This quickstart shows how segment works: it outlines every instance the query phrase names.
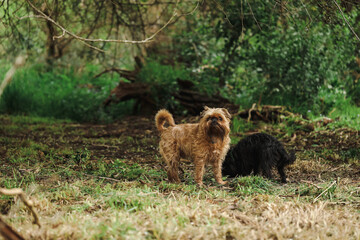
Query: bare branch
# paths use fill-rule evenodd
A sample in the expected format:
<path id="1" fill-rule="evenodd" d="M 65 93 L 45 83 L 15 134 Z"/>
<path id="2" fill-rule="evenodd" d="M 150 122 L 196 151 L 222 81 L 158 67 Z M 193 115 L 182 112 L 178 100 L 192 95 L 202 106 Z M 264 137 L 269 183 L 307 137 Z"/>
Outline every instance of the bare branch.
<path id="1" fill-rule="evenodd" d="M 32 201 L 28 199 L 27 198 L 25 194 L 22 190 L 23 189 L 16 188 L 10 189 L 0 188 L 0 194 L 1 194 L 9 196 L 19 196 L 22 201 L 27 207 L 31 212 L 34 218 L 34 219 L 33 223 L 39 226 L 40 229 L 41 227 L 41 226 L 38 215 L 35 209 L 34 210 L 34 205 Z"/>
<path id="2" fill-rule="evenodd" d="M 64 37 L 65 33 L 65 31 L 63 30 L 61 35 L 58 36 L 54 36 L 53 38 L 54 40 L 60 38 Z"/>
<path id="3" fill-rule="evenodd" d="M 11 82 L 12 78 L 16 71 L 16 69 L 20 67 L 24 64 L 27 57 L 28 56 L 18 56 L 15 61 L 13 65 L 8 71 L 5 76 L 5 77 L 0 86 L 0 98 L 6 86 Z"/>
<path id="4" fill-rule="evenodd" d="M 213 0 L 220 11 L 224 14 L 225 18 L 228 22 L 231 26 L 232 24 L 229 19 L 228 16 L 228 15 L 220 4 L 215 0 Z"/>
<path id="5" fill-rule="evenodd" d="M 100 49 L 86 43 L 87 42 L 109 42 L 122 43 L 141 44 L 149 42 L 153 40 L 157 34 L 158 34 L 163 30 L 170 24 L 171 24 L 175 17 L 179 15 L 176 8 L 175 9 L 170 19 L 162 27 L 149 37 L 143 40 L 130 40 L 108 39 L 93 39 L 81 37 L 73 33 L 66 29 L 57 22 L 51 18 L 32 4 L 30 0 L 26 0 L 31 7 L 40 15 L 34 16 L 29 16 L 27 17 L 32 17 L 43 18 L 52 23 L 63 31 L 62 35 L 55 38 L 59 38 L 67 34 L 74 38 L 95 49 L 102 52 L 104 51 Z M 194 12 L 194 10 L 190 13 L 190 14 Z M 194 8 L 196 9 L 198 5 Z"/>
<path id="6" fill-rule="evenodd" d="M 25 239 L 21 236 L 13 229 L 6 223 L 0 218 L 0 235 L 2 235 L 5 239 L 10 240 L 23 240 Z"/>
<path id="7" fill-rule="evenodd" d="M 308 16 L 309 16 L 310 22 L 308 25 L 309 25 L 313 22 L 312 21 L 311 15 L 310 15 L 306 6 L 303 2 L 302 0 L 300 0 L 300 1 L 304 8 Z"/>
<path id="8" fill-rule="evenodd" d="M 253 18 L 255 21 L 257 25 L 261 32 L 262 30 L 262 29 L 253 12 L 252 8 L 250 4 L 247 0 L 245 0 L 247 3 L 249 7 L 251 13 L 253 17 Z"/>
<path id="9" fill-rule="evenodd" d="M 336 181 L 333 181 L 325 190 L 316 197 L 313 201 L 314 204 L 320 197 L 321 196 L 326 192 L 335 184 L 336 184 Z"/>
<path id="10" fill-rule="evenodd" d="M 333 0 L 333 1 L 341 13 L 342 16 L 344 20 L 348 26 L 349 28 L 355 36 L 356 37 L 359 42 L 360 40 L 360 38 L 359 37 L 351 26 L 347 19 L 346 18 L 343 12 L 340 7 L 336 1 L 337 0 Z"/>

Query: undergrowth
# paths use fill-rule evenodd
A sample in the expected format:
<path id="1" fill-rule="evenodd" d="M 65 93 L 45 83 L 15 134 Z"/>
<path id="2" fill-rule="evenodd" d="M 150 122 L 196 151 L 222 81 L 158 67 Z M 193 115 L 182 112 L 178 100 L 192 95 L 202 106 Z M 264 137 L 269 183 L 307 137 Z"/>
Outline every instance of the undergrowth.
<path id="1" fill-rule="evenodd" d="M 11 83 L 5 90 L 0 100 L 0 113 L 20 115 L 39 116 L 57 119 L 68 119 L 79 122 L 111 122 L 119 118 L 133 113 L 135 101 L 131 100 L 111 105 L 105 108 L 103 104 L 104 100 L 109 97 L 110 92 L 119 82 L 117 75 L 103 75 L 97 78 L 93 78 L 99 70 L 97 66 L 87 65 L 81 73 L 77 72 L 73 69 L 48 68 L 44 65 L 34 65 L 17 71 Z M 360 123 L 360 107 L 356 106 L 350 97 L 341 88 L 329 87 L 320 87 L 318 96 L 313 100 L 317 103 L 304 114 L 311 119 L 316 120 L 326 116 L 335 120 L 329 125 L 335 128 L 342 127 L 348 127 L 359 129 Z M 179 90 L 177 79 L 189 79 L 189 73 L 184 69 L 162 65 L 151 59 L 139 74 L 139 81 L 148 83 L 151 87 L 151 93 L 158 108 L 166 107 L 177 113 L 185 113 L 173 97 L 173 93 Z M 233 128 L 237 131 L 246 131 L 251 130 L 251 123 L 247 124 L 241 122 L 238 118 L 233 118 Z M 304 111 L 292 106 L 290 102 L 284 102 L 292 112 Z M 0 78 L 4 75 L 9 66 L 4 63 L 0 70 Z M 243 106 L 247 104 L 239 101 L 242 97 L 241 93 L 234 101 Z M 251 91 L 260 91 L 258 87 Z M 198 88 L 201 92 L 206 90 Z"/>
<path id="2" fill-rule="evenodd" d="M 109 122 L 122 116 L 130 114 L 133 108 L 133 100 L 112 105 L 104 109 L 103 102 L 109 95 L 111 90 L 118 84 L 119 80 L 117 76 L 113 77 L 106 75 L 95 78 L 94 77 L 98 70 L 97 67 L 89 65 L 84 69 L 82 73 L 76 73 L 74 69 L 62 70 L 56 68 L 50 69 L 43 65 L 35 65 L 17 71 L 11 83 L 5 90 L 0 100 L 0 113 L 17 114 L 22 114 L 34 116 L 51 117 L 61 119 L 69 119 L 80 122 Z M 3 68 L 1 72 L 5 73 Z"/>

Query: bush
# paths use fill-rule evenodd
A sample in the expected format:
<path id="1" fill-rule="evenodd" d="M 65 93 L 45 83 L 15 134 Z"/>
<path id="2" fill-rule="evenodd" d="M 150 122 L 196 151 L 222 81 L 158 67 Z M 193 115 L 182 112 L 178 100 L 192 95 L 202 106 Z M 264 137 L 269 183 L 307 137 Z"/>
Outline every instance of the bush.
<path id="1" fill-rule="evenodd" d="M 189 73 L 184 68 L 180 67 L 175 67 L 168 65 L 163 65 L 156 61 L 151 59 L 149 59 L 147 63 L 141 70 L 138 75 L 138 80 L 149 84 L 151 88 L 151 95 L 154 99 L 157 108 L 164 108 L 176 110 L 179 106 L 174 97 L 173 96 L 179 89 L 177 79 L 189 79 Z"/>
<path id="2" fill-rule="evenodd" d="M 95 75 L 96 68 L 92 66 L 88 66 L 81 75 L 74 73 L 73 69 L 67 70 L 54 69 L 46 72 L 45 66 L 38 65 L 29 68 L 25 68 L 20 70 L 16 73 L 12 82 L 5 90 L 0 101 L 0 113 L 21 114 L 68 119 L 81 122 L 97 122 L 110 121 L 114 119 L 130 113 L 132 109 L 133 101 L 126 102 L 111 106 L 107 109 L 102 108 L 102 103 L 108 96 L 111 90 L 118 83 L 118 79 L 115 79 L 104 76 L 94 79 L 91 78 Z"/>
<path id="3" fill-rule="evenodd" d="M 285 105 L 291 107 L 292 111 L 299 112 L 305 115 L 309 110 L 318 114 L 330 113 L 335 102 L 339 100 L 334 91 L 345 92 L 345 98 L 351 100 L 350 104 L 359 103 L 360 85 L 354 78 L 355 73 L 360 71 L 359 65 L 355 62 L 355 57 L 360 55 L 359 48 L 353 35 L 348 28 L 338 23 L 344 22 L 340 14 L 337 23 L 329 23 L 325 19 L 309 23 L 309 13 L 304 11 L 302 7 L 294 12 L 294 18 L 287 18 L 276 10 L 272 1 L 254 0 L 249 5 L 237 0 L 232 1 L 219 1 L 227 17 L 224 21 L 223 12 L 215 11 L 210 14 L 200 14 L 195 17 L 187 15 L 187 21 L 192 23 L 192 29 L 175 37 L 178 60 L 183 62 L 197 74 L 194 78 L 199 84 L 195 85 L 202 91 L 219 91 L 226 97 L 245 108 L 259 101 L 263 104 Z M 346 14 L 351 24 L 355 29 L 359 29 L 358 13 L 354 11 Z M 311 15 L 323 10 L 314 6 L 311 10 Z M 220 80 L 225 78 L 225 84 L 219 89 Z M 331 88 L 329 96 L 324 99 L 324 94 Z M 336 19 L 336 12 L 331 18 Z"/>
<path id="4" fill-rule="evenodd" d="M 306 113 L 308 109 L 318 108 L 320 107 L 315 105 L 319 102 L 318 94 L 320 89 L 325 86 L 331 86 L 341 91 L 345 90 L 343 82 L 347 81 L 344 69 L 347 69 L 348 64 L 354 59 L 355 45 L 351 43 L 351 38 L 347 36 L 338 36 L 340 29 L 331 29 L 321 24 L 308 30 L 306 36 L 304 36 L 306 26 L 304 21 L 302 25 L 299 21 L 297 27 L 289 27 L 284 34 L 280 30 L 275 28 L 271 31 L 253 37 L 241 51 L 241 54 L 246 56 L 248 60 L 244 61 L 246 68 L 251 69 L 256 69 L 256 74 L 250 73 L 257 77 L 261 76 L 264 78 L 256 81 L 264 86 L 261 90 L 262 98 L 263 102 L 269 104 L 278 104 L 291 106 L 299 112 Z M 241 75 L 250 75 L 247 72 Z"/>

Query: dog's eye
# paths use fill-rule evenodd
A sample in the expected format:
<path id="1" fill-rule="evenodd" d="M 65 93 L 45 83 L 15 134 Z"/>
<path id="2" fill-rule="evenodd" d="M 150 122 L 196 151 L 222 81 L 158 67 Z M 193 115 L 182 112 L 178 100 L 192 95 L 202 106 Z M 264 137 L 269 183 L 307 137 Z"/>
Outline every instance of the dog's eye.
<path id="1" fill-rule="evenodd" d="M 219 117 L 219 120 L 222 121 L 222 117 Z"/>
<path id="2" fill-rule="evenodd" d="M 207 120 L 208 121 L 212 118 L 208 117 Z"/>

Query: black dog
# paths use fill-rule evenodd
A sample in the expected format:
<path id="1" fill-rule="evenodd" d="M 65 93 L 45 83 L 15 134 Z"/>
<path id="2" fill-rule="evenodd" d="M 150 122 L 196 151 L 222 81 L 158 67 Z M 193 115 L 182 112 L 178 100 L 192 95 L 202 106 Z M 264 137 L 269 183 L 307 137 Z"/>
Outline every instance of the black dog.
<path id="1" fill-rule="evenodd" d="M 289 155 L 285 150 L 283 146 L 276 138 L 264 133 L 258 133 L 249 136 L 239 141 L 235 147 L 231 148 L 227 154 L 222 166 L 222 174 L 231 177 L 251 175 L 252 171 L 256 176 L 261 170 L 265 176 L 270 179 L 272 178 L 271 170 L 275 165 L 281 177 L 281 182 L 286 183 L 286 176 L 284 170 L 285 166 L 293 163 L 296 158 L 293 152 Z"/>

